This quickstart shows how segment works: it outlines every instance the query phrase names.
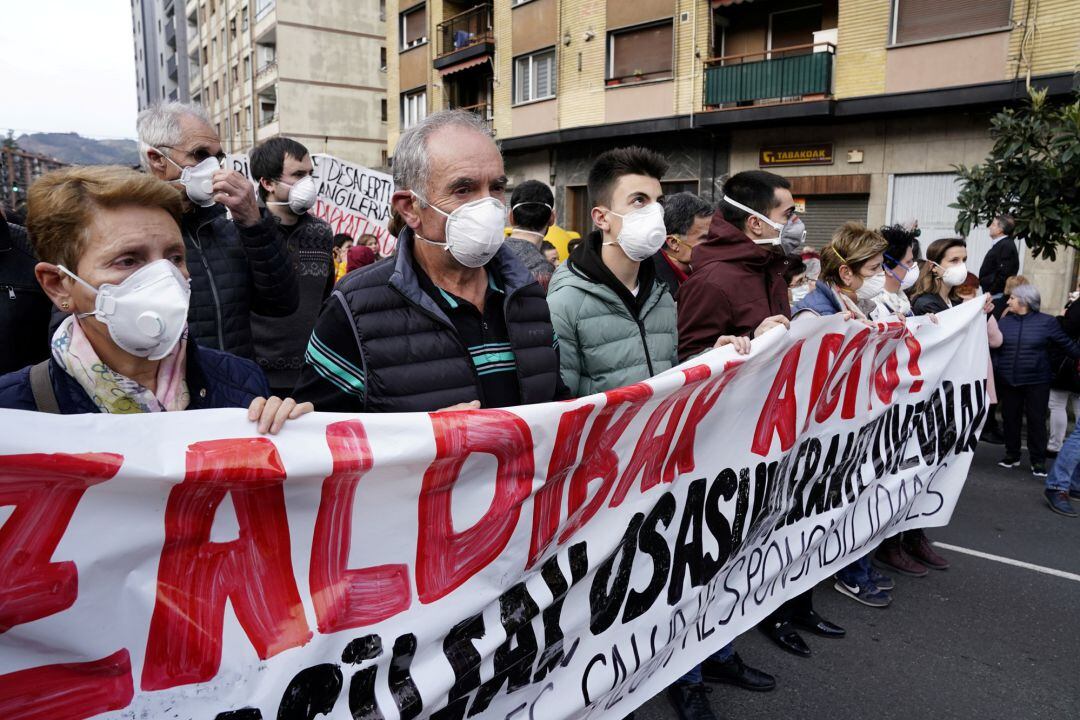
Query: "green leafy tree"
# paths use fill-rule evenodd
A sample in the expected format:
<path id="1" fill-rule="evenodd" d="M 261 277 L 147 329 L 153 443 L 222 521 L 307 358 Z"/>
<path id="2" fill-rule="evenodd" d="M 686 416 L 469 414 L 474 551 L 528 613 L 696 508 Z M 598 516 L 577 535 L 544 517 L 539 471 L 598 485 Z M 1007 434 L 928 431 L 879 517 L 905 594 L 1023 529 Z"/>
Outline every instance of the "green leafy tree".
<path id="1" fill-rule="evenodd" d="M 955 166 L 961 185 L 957 201 L 950 206 L 960 211 L 956 225 L 957 232 L 966 236 L 974 225 L 988 223 L 998 214 L 1011 214 L 1016 222 L 1014 236 L 1025 240 L 1035 256 L 1044 256 L 1054 260 L 1058 246 L 1080 247 L 1080 99 L 1058 107 L 1048 101 L 1046 90 L 1030 90 L 1029 100 L 1018 109 L 1005 109 L 992 118 L 990 133 L 995 145 L 984 163 L 973 167 Z"/>
<path id="2" fill-rule="evenodd" d="M 0 140 L 0 147 L 11 150 L 17 150 L 20 148 L 14 138 L 14 131 L 10 128 L 7 132 L 7 136 L 2 140 Z"/>

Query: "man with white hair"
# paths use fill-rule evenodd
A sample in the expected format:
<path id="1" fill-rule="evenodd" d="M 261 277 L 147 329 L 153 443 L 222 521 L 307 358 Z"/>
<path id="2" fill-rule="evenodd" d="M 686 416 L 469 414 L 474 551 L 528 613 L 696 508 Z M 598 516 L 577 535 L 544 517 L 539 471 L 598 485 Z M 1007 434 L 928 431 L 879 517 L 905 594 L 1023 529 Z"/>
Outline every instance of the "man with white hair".
<path id="1" fill-rule="evenodd" d="M 309 343 L 304 366 L 294 395 L 314 402 L 320 410 L 350 412 L 398 412 L 501 407 L 552 401 L 570 397 L 560 378 L 558 349 L 543 290 L 511 250 L 504 245 L 506 175 L 502 158 L 485 125 L 473 113 L 445 110 L 431 115 L 405 132 L 397 144 L 393 163 L 396 191 L 391 202 L 406 224 L 399 236 L 396 256 L 346 275 L 325 304 Z"/>
<path id="2" fill-rule="evenodd" d="M 141 163 L 145 169 L 160 179 L 182 185 L 185 191 L 182 229 L 191 281 L 191 299 L 188 316 L 188 335 L 199 344 L 249 358 L 254 356 L 250 318 L 252 312 L 271 317 L 287 316 L 296 311 L 299 301 L 297 275 L 271 215 L 258 207 L 252 183 L 242 174 L 220 167 L 225 156 L 218 136 L 202 106 L 167 101 L 142 110 L 137 121 Z"/>

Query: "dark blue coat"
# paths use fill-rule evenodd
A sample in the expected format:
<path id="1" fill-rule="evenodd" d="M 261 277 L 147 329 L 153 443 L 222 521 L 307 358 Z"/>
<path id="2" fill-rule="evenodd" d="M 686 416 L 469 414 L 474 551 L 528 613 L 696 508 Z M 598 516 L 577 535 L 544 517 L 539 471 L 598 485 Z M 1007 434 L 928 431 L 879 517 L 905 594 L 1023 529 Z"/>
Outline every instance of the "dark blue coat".
<path id="1" fill-rule="evenodd" d="M 793 317 L 804 311 L 808 311 L 820 316 L 825 316 L 840 313 L 843 309 L 838 301 L 834 292 L 828 286 L 826 282 L 816 281 L 814 289 L 792 307 L 792 313 Z"/>
<path id="2" fill-rule="evenodd" d="M 264 374 L 254 362 L 220 351 L 200 347 L 189 340 L 186 369 L 186 378 L 191 398 L 188 410 L 247 407 L 256 396 L 269 397 L 270 390 Z M 99 413 L 99 409 L 74 378 L 61 368 L 54 360 L 50 359 L 50 376 L 61 414 Z M 37 410 L 30 383 L 30 366 L 0 377 L 0 409 Z"/>
<path id="3" fill-rule="evenodd" d="M 1080 356 L 1080 347 L 1064 331 L 1056 318 L 1042 312 L 1030 312 L 1025 315 L 1007 314 L 998 322 L 1003 338 L 1003 344 L 993 352 L 994 367 L 1002 381 L 1013 386 L 1020 386 L 1050 383 L 1054 375 L 1049 356 L 1050 346 L 1054 345 L 1075 362 Z"/>

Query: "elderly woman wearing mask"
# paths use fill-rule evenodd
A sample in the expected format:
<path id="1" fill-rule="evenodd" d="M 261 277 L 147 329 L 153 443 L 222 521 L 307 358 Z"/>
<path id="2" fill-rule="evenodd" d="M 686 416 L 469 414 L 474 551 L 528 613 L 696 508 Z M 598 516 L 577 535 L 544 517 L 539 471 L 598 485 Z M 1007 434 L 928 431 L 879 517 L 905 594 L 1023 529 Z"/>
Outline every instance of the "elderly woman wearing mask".
<path id="1" fill-rule="evenodd" d="M 40 262 L 35 269 L 38 282 L 58 307 L 71 313 L 54 334 L 50 360 L 0 377 L 0 408 L 62 413 L 139 413 L 211 408 L 247 407 L 260 432 L 276 433 L 285 421 L 311 411 L 311 403 L 298 404 L 292 399 L 267 398 L 269 387 L 259 368 L 249 360 L 198 346 L 186 338 L 190 289 L 180 228 L 181 200 L 174 186 L 122 167 L 76 167 L 47 174 L 30 188 L 27 224 Z"/>
<path id="2" fill-rule="evenodd" d="M 1007 311 L 998 323 L 1004 341 L 994 354 L 994 363 L 1000 383 L 997 388 L 1002 408 L 1006 455 L 999 465 L 1008 468 L 1020 466 L 1021 418 L 1026 417 L 1028 450 L 1032 474 L 1037 477 L 1046 477 L 1045 459 L 1047 444 L 1046 426 L 1050 385 L 1054 375 L 1049 352 L 1053 346 L 1074 362 L 1080 357 L 1080 346 L 1067 335 L 1056 318 L 1041 312 L 1041 295 L 1032 284 L 1018 285 L 1009 296 Z"/>

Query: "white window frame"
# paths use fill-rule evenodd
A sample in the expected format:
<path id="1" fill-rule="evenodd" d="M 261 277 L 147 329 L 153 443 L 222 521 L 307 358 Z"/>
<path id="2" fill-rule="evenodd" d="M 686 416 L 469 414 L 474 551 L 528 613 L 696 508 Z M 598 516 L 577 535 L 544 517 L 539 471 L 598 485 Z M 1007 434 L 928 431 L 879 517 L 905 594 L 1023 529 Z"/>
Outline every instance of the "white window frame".
<path id="1" fill-rule="evenodd" d="M 557 96 L 557 61 L 555 47 L 546 49 L 515 58 L 514 63 L 513 87 L 514 105 L 520 105 L 552 99 Z M 537 67 L 536 59 L 540 56 L 546 56 L 550 55 L 550 69 L 548 81 L 548 88 L 549 94 L 539 95 Z M 527 97 L 522 97 L 520 84 L 523 71 L 527 79 L 528 87 Z"/>
<path id="2" fill-rule="evenodd" d="M 407 44 L 405 39 L 406 33 L 406 17 L 412 14 L 423 11 L 426 19 L 427 5 L 424 3 L 400 13 L 399 39 L 400 50 L 403 51 L 419 46 L 428 42 L 426 33 L 427 29 L 425 26 L 425 34 L 421 37 Z"/>
<path id="3" fill-rule="evenodd" d="M 403 130 L 411 127 L 426 118 L 427 110 L 427 87 L 402 94 L 401 109 L 401 129 Z"/>

